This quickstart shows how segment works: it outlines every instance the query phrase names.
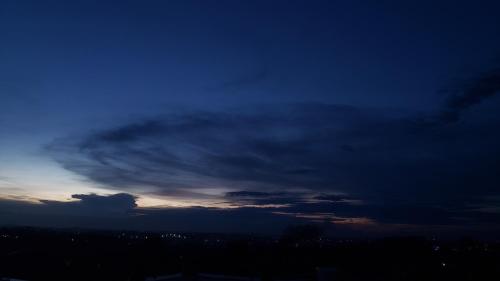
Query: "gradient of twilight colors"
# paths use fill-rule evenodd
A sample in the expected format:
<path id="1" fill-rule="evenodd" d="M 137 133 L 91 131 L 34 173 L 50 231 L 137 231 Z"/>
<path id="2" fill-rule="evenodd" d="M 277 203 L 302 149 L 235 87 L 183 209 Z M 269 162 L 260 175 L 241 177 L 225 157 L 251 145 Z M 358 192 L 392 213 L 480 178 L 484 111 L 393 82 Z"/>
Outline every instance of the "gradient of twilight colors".
<path id="1" fill-rule="evenodd" d="M 1 1 L 0 6 L 0 225 L 30 225 L 239 232 L 279 232 L 288 224 L 315 222 L 337 233 L 353 235 L 385 233 L 497 233 L 500 228 L 499 129 L 500 89 L 500 26 L 498 1 L 377 1 L 278 1 L 46 1 Z"/>

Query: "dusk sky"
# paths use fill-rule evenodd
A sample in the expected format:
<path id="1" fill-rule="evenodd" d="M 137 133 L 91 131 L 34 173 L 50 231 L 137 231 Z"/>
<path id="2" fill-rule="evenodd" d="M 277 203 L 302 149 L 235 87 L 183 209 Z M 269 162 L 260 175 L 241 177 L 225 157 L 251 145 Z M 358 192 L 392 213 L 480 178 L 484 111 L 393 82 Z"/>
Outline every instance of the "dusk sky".
<path id="1" fill-rule="evenodd" d="M 33 1 L 5 0 L 0 2 L 0 225 L 109 228 L 120 229 L 279 233 L 286 225 L 300 223 L 321 223 L 333 233 L 352 235 L 399 233 L 471 234 L 500 233 L 500 94 L 500 1 L 88 1 Z"/>

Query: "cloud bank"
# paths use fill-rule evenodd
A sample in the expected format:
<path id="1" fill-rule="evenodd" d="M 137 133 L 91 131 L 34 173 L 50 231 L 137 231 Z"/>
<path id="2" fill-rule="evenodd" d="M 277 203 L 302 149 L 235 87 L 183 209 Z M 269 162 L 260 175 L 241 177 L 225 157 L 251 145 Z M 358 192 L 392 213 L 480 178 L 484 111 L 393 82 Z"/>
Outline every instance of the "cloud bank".
<path id="1" fill-rule="evenodd" d="M 456 225 L 480 223 L 490 224 L 498 221 L 497 214 L 484 215 L 481 209 L 494 207 L 495 203 L 484 199 L 499 193 L 498 165 L 500 133 L 493 129 L 500 124 L 498 118 L 485 122 L 471 118 L 465 122 L 423 123 L 420 115 L 387 110 L 323 104 L 294 104 L 283 106 L 266 106 L 221 112 L 191 112 L 161 116 L 77 137 L 56 140 L 46 149 L 63 167 L 86 178 L 95 184 L 113 190 L 158 196 L 216 199 L 223 203 L 242 208 L 259 208 L 261 212 L 335 222 L 354 218 L 377 223 L 400 225 Z M 207 195 L 204 190 L 221 190 L 216 194 Z M 468 90 L 466 96 L 478 91 Z M 457 110 L 470 107 L 461 106 Z"/>

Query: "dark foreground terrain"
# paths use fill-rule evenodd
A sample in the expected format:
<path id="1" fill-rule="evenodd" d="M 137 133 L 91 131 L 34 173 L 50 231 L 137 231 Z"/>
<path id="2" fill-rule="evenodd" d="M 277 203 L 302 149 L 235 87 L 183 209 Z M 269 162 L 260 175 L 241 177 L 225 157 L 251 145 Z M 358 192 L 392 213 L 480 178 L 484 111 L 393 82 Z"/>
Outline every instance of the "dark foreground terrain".
<path id="1" fill-rule="evenodd" d="M 430 238 L 393 238 L 374 240 L 344 240 L 323 238 L 306 229 L 292 229 L 280 237 L 265 237 L 210 234 L 114 232 L 39 229 L 31 228 L 0 228 L 0 280 L 11 278 L 26 280 L 144 280 L 148 277 L 179 273 L 187 280 L 197 280 L 201 273 L 247 277 L 256 280 L 385 280 L 500 280 L 500 244 L 496 242 L 483 242 L 467 239 L 445 242 Z M 326 271 L 331 273 L 321 278 L 317 272 Z"/>

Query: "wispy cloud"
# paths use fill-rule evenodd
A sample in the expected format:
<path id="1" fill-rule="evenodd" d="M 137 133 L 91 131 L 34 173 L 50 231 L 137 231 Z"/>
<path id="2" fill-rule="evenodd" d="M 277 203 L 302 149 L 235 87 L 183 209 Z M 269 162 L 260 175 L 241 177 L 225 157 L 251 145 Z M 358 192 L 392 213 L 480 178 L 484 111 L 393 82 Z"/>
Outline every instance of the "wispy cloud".
<path id="1" fill-rule="evenodd" d="M 454 122 L 459 120 L 462 113 L 466 110 L 479 103 L 500 93 L 500 68 L 495 68 L 482 73 L 476 77 L 467 81 L 462 85 L 449 93 L 450 95 L 448 98 L 440 115 L 441 120 L 448 122 Z"/>
<path id="2" fill-rule="evenodd" d="M 491 129 L 499 120 L 486 124 L 472 120 L 467 126 L 457 123 L 428 126 L 419 122 L 419 116 L 374 109 L 322 104 L 296 104 L 284 106 L 221 112 L 196 112 L 166 115 L 74 138 L 56 140 L 46 148 L 63 167 L 105 187 L 137 193 L 176 196 L 208 196 L 202 190 L 222 190 L 217 194 L 210 195 L 226 206 L 270 208 L 288 208 L 286 212 L 303 214 L 332 213 L 344 218 L 367 218 L 375 221 L 391 223 L 413 223 L 452 224 L 455 218 L 463 215 L 472 194 L 477 197 L 491 195 L 498 183 L 496 160 L 500 155 L 500 151 L 496 145 L 500 139 L 500 134 Z"/>

